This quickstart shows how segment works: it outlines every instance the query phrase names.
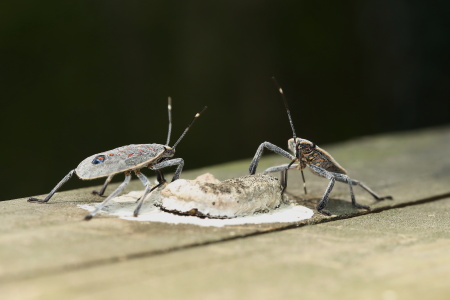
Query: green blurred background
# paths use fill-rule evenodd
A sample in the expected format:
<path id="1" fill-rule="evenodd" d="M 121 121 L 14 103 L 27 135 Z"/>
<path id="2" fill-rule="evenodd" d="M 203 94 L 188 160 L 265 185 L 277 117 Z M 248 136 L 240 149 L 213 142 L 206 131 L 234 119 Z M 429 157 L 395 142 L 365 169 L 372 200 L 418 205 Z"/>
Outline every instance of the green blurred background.
<path id="1" fill-rule="evenodd" d="M 210 106 L 177 149 L 178 156 L 185 159 L 185 170 L 241 159 L 251 160 L 260 142 L 269 141 L 284 148 L 292 133 L 279 96 L 270 78 L 274 74 L 282 86 L 290 103 L 297 134 L 320 145 L 383 132 L 407 130 L 450 123 L 450 78 L 449 74 L 450 34 L 450 1 L 399 1 L 393 0 L 343 1 L 99 1 L 0 1 L 0 93 L 2 101 L 1 118 L 1 200 L 47 193 L 65 175 L 87 156 L 130 143 L 165 143 L 167 131 L 166 97 L 173 96 L 173 142 L 195 114 L 205 105 Z M 102 180 L 87 183 L 73 178 L 63 189 L 100 184 Z"/>

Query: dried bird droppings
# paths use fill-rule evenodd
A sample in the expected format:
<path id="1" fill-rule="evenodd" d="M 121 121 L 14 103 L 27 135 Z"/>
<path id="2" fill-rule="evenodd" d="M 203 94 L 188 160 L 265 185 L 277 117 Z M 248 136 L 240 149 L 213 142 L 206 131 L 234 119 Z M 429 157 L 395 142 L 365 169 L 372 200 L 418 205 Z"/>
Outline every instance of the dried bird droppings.
<path id="1" fill-rule="evenodd" d="M 132 221 L 146 221 L 173 224 L 188 224 L 202 226 L 222 227 L 228 225 L 283 223 L 297 222 L 311 218 L 314 214 L 312 210 L 303 206 L 288 202 L 285 195 L 282 199 L 278 179 L 269 176 L 261 175 L 246 176 L 228 180 L 221 182 L 212 175 L 207 173 L 201 175 L 194 180 L 179 179 L 160 188 L 150 194 L 138 217 L 133 217 L 133 212 L 136 201 L 142 195 L 142 191 L 133 191 L 129 193 L 115 198 L 102 210 L 101 214 L 113 216 Z M 192 191 L 200 188 L 211 189 L 210 193 L 202 191 L 199 195 L 204 194 L 215 195 L 214 192 L 222 197 L 214 196 L 216 201 L 220 198 L 220 205 L 225 211 L 213 211 L 219 206 L 218 202 L 212 206 L 211 198 L 191 197 Z M 246 199 L 247 204 L 235 203 L 236 199 L 223 197 L 223 195 L 237 195 L 241 199 Z M 168 200 L 161 196 L 162 193 L 172 195 L 178 193 L 181 198 Z M 95 204 L 84 204 L 77 207 L 90 211 L 95 209 Z M 269 189 L 269 195 L 261 196 L 264 200 L 259 203 L 258 195 L 267 192 Z M 167 212 L 171 204 L 178 214 Z M 257 183 L 244 191 L 245 185 L 251 185 L 252 181 Z M 179 188 L 178 192 L 176 187 L 184 182 L 185 186 Z M 244 194 L 250 195 L 248 199 L 244 198 Z M 248 194 L 251 189 L 253 193 Z M 181 215 L 184 210 L 186 214 Z M 245 215 L 244 210 L 248 210 Z M 215 212 L 215 216 L 210 215 Z"/>
<path id="2" fill-rule="evenodd" d="M 259 213 L 266 213 L 279 207 L 283 201 L 282 188 L 278 179 L 270 176 L 257 174 L 259 175 L 250 175 L 223 181 L 219 181 L 210 175 L 203 175 L 193 180 L 179 179 L 167 185 L 161 192 L 161 199 L 157 206 L 161 207 L 163 210 L 185 215 L 193 215 L 201 217 L 218 218 L 231 218 Z"/>

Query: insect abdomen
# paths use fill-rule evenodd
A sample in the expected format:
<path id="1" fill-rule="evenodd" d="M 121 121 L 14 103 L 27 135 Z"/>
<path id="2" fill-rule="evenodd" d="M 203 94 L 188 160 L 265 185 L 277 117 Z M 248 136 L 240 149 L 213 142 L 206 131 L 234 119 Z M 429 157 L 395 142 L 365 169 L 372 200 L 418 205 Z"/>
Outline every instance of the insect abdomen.
<path id="1" fill-rule="evenodd" d="M 312 151 L 309 155 L 305 155 L 308 164 L 314 165 L 322 168 L 328 171 L 343 174 L 347 174 L 347 171 L 335 161 L 331 155 L 324 150 L 318 147 L 316 147 L 314 151 Z"/>

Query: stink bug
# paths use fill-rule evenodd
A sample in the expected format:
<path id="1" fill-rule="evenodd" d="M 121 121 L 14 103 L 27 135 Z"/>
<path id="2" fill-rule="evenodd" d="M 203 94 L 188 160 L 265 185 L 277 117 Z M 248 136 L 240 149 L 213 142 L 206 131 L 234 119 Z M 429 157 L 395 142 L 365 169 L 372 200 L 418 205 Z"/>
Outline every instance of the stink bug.
<path id="1" fill-rule="evenodd" d="M 84 219 L 89 220 L 96 214 L 113 198 L 122 192 L 131 179 L 131 172 L 135 173 L 145 187 L 144 193 L 140 199 L 138 204 L 134 212 L 134 216 L 137 216 L 144 200 L 151 191 L 165 183 L 165 180 L 161 169 L 170 166 L 178 166 L 171 181 L 178 180 L 184 164 L 184 160 L 180 158 L 169 159 L 174 156 L 176 147 L 186 134 L 195 121 L 207 107 L 197 114 L 172 147 L 168 146 L 170 139 L 172 123 L 171 122 L 171 99 L 169 96 L 168 103 L 169 126 L 168 131 L 167 141 L 165 145 L 157 144 L 133 144 L 117 148 L 90 156 L 84 160 L 74 169 L 69 172 L 51 191 L 44 199 L 33 198 L 29 198 L 28 202 L 46 203 L 64 183 L 68 181 L 74 173 L 82 180 L 88 180 L 105 177 L 107 178 L 100 192 L 92 192 L 102 196 L 114 175 L 121 173 L 125 173 L 125 179 L 122 184 L 107 197 L 102 203 L 97 206 L 95 210 L 88 214 Z M 152 188 L 148 179 L 139 170 L 147 167 L 156 172 L 158 184 Z"/>
<path id="2" fill-rule="evenodd" d="M 358 185 L 368 192 L 378 201 L 389 199 L 393 200 L 392 196 L 388 196 L 380 197 L 367 186 L 363 183 L 353 179 L 346 175 L 346 170 L 335 161 L 331 155 L 310 141 L 302 138 L 297 139 L 291 116 L 287 101 L 284 95 L 283 91 L 274 78 L 273 79 L 282 97 L 284 104 L 293 133 L 293 138 L 289 139 L 288 144 L 289 149 L 294 155 L 273 144 L 266 142 L 262 143 L 258 148 L 256 153 L 250 165 L 249 170 L 250 174 L 255 174 L 257 166 L 263 152 L 264 148 L 268 149 L 291 160 L 290 164 L 285 164 L 269 168 L 262 173 L 265 174 L 280 171 L 282 172 L 282 177 L 283 193 L 287 183 L 287 171 L 294 168 L 300 170 L 303 178 L 305 195 L 307 193 L 303 171 L 307 166 L 313 174 L 326 178 L 330 181 L 328 186 L 322 198 L 317 206 L 318 212 L 327 215 L 331 215 L 329 211 L 325 210 L 331 192 L 336 181 L 347 183 L 349 186 L 352 203 L 354 207 L 362 209 L 370 210 L 369 206 L 359 204 L 356 202 L 352 185 Z"/>

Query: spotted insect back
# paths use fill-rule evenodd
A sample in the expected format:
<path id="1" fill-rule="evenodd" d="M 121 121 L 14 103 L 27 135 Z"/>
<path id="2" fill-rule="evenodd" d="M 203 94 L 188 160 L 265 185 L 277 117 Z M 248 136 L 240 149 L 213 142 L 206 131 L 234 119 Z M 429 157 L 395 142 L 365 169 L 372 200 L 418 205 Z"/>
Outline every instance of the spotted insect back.
<path id="1" fill-rule="evenodd" d="M 82 179 L 91 179 L 103 177 L 123 172 L 142 168 L 153 163 L 161 157 L 165 151 L 165 146 L 158 144 L 130 144 L 132 145 L 123 146 L 107 151 L 93 155 L 85 159 L 77 166 L 76 171 L 77 175 Z"/>

